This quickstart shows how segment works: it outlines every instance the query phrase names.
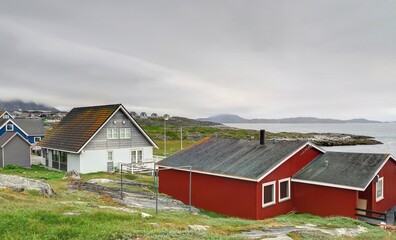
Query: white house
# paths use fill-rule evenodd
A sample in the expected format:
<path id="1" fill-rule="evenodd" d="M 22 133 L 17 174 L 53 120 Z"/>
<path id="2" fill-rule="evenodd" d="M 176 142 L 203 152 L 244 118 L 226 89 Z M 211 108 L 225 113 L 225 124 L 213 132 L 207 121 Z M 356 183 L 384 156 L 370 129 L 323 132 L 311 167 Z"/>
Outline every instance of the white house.
<path id="1" fill-rule="evenodd" d="M 47 166 L 53 168 L 66 171 L 75 170 L 81 173 L 86 173 L 102 171 L 111 171 L 121 163 L 141 163 L 153 161 L 153 147 L 158 148 L 156 144 L 136 122 L 122 104 L 109 105 L 74 108 L 70 111 L 53 130 L 52 129 L 38 145 L 42 147 Z"/>

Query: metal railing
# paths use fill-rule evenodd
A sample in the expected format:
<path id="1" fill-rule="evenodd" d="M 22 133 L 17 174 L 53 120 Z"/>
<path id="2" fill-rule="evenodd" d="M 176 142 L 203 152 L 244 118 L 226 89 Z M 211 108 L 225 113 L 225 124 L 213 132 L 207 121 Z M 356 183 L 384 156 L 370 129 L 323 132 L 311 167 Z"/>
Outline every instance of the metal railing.
<path id="1" fill-rule="evenodd" d="M 357 216 L 363 218 L 362 220 L 367 219 L 372 220 L 381 221 L 386 223 L 387 221 L 387 216 L 386 212 L 381 212 L 370 210 L 358 208 L 355 208 L 355 210 L 359 212 L 363 212 L 366 214 L 356 213 L 355 212 L 355 216 Z M 366 222 L 370 223 L 372 222 L 368 221 Z M 373 216 L 374 215 L 376 216 Z"/>

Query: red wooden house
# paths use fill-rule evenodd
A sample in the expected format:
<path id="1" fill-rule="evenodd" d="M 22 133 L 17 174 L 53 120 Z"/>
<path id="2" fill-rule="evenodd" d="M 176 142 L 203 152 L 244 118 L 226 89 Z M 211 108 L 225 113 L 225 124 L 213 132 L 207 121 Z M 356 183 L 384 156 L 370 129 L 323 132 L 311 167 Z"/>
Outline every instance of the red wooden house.
<path id="1" fill-rule="evenodd" d="M 189 169 L 184 166 L 191 166 L 191 202 L 193 206 L 226 215 L 251 219 L 262 219 L 288 213 L 296 210 L 302 212 L 325 216 L 335 215 L 353 217 L 357 206 L 384 211 L 396 204 L 396 198 L 395 191 L 390 189 L 391 183 L 396 181 L 396 163 L 389 155 L 359 154 L 360 164 L 342 166 L 342 162 L 350 159 L 351 163 L 356 162 L 347 154 L 342 154 L 326 152 L 312 143 L 297 141 L 282 141 L 270 142 L 211 138 L 203 141 L 170 157 L 159 162 L 159 191 L 187 203 L 189 202 Z M 375 194 L 379 194 L 378 186 L 382 186 L 382 195 L 383 199 L 375 198 Z M 346 182 L 332 182 L 331 174 L 337 174 L 332 177 Z M 361 178 L 359 171 L 366 171 Z M 344 179 L 346 175 L 350 177 Z"/>

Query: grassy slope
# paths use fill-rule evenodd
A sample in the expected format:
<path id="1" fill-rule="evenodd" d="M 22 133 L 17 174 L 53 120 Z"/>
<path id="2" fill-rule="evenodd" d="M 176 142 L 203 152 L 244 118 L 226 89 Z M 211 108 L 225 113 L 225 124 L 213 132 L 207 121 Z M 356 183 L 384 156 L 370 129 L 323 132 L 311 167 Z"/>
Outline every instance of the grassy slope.
<path id="1" fill-rule="evenodd" d="M 53 187 L 57 195 L 48 199 L 33 191 L 17 193 L 7 189 L 0 189 L 0 239 L 132 239 L 136 238 L 153 239 L 225 239 L 228 235 L 237 233 L 243 230 L 256 229 L 264 229 L 270 226 L 293 225 L 301 225 L 309 223 L 328 228 L 343 227 L 355 227 L 360 224 L 369 228 L 369 232 L 361 235 L 356 239 L 396 239 L 387 232 L 367 225 L 354 220 L 345 218 L 322 218 L 304 214 L 293 214 L 260 221 L 256 221 L 227 217 L 204 211 L 204 215 L 194 215 L 184 212 L 160 211 L 158 215 L 151 209 L 137 210 L 152 214 L 153 218 L 141 219 L 140 212 L 132 213 L 126 213 L 118 211 L 98 208 L 97 205 L 107 205 L 116 206 L 120 205 L 105 196 L 84 191 L 68 190 L 68 181 L 62 179 L 63 173 L 48 170 L 34 165 L 31 169 L 0 170 L 0 174 L 13 174 L 33 178 L 46 179 Z M 83 181 L 94 178 L 107 178 L 118 179 L 120 175 L 103 173 L 83 175 Z M 185 230 L 189 224 L 197 224 L 210 226 L 208 233 L 194 232 Z M 323 234 L 290 234 L 297 239 L 302 237 L 328 239 L 330 237 Z M 128 177 L 146 183 L 152 183 L 152 179 L 145 176 Z M 74 201 L 85 202 L 82 204 L 61 204 L 68 201 Z M 79 213 L 79 216 L 63 216 L 65 212 Z M 159 227 L 155 227 L 149 223 L 157 223 Z"/>

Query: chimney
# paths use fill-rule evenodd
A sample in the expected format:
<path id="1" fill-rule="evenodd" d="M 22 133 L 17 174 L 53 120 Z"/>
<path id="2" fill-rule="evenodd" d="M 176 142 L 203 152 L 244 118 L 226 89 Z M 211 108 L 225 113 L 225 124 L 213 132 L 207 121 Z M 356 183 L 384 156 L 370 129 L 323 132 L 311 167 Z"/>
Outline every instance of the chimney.
<path id="1" fill-rule="evenodd" d="M 260 130 L 260 138 L 259 136 L 260 141 L 260 145 L 265 145 L 265 130 L 261 129 L 263 130 Z"/>

